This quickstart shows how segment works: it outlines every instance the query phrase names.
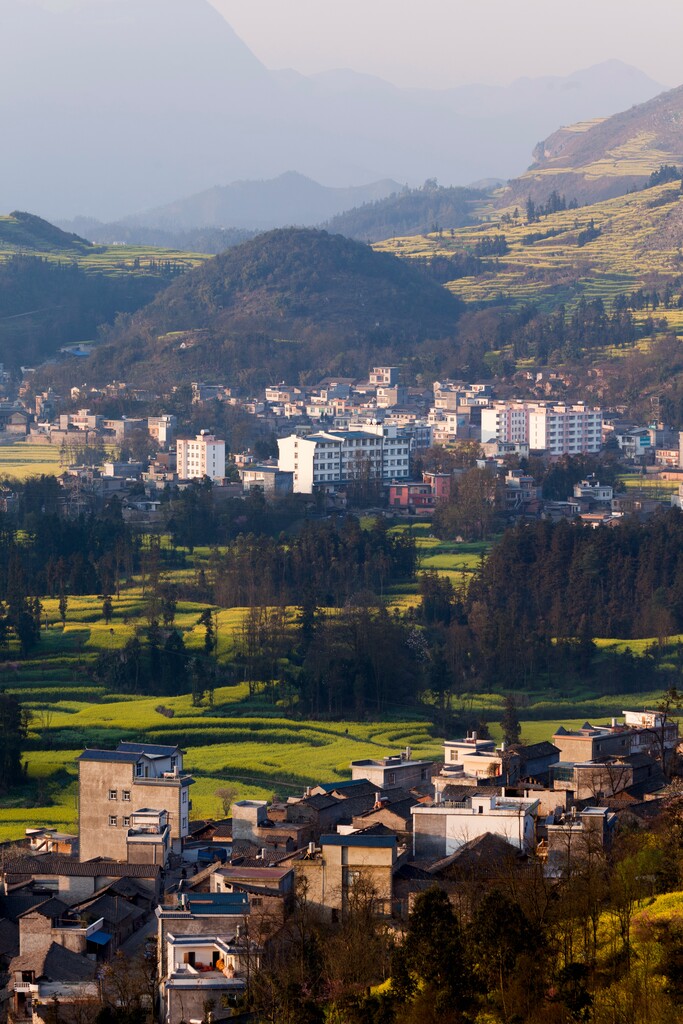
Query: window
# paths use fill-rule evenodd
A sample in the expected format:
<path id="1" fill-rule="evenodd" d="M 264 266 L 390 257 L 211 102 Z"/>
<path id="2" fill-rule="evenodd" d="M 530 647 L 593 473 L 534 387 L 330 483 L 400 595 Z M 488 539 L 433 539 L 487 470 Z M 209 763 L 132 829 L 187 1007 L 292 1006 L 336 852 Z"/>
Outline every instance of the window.
<path id="1" fill-rule="evenodd" d="M 182 827 L 183 829 L 187 829 L 188 825 L 188 819 L 185 817 L 183 817 L 182 822 Z"/>
<path id="2" fill-rule="evenodd" d="M 109 826 L 117 826 L 117 816 L 113 815 L 109 815 Z"/>
<path id="3" fill-rule="evenodd" d="M 479 814 L 483 814 L 483 807 L 481 804 L 478 808 L 478 812 Z"/>
<path id="4" fill-rule="evenodd" d="M 125 802 L 130 802 L 131 797 L 131 793 L 127 790 L 123 790 L 122 793 L 122 800 Z"/>
<path id="5" fill-rule="evenodd" d="M 141 762 L 137 762 L 135 766 L 135 773 L 136 777 L 142 777 L 143 775 L 143 766 Z"/>
<path id="6" fill-rule="evenodd" d="M 187 791 L 185 788 L 182 793 L 182 803 L 186 803 L 188 798 Z"/>
<path id="7" fill-rule="evenodd" d="M 252 897 L 250 901 L 250 905 L 253 907 L 258 907 L 262 906 L 262 898 L 260 897 Z"/>
<path id="8" fill-rule="evenodd" d="M 117 800 L 117 790 L 113 789 L 110 789 L 109 792 L 108 797 L 109 795 L 109 800 Z"/>
<path id="9" fill-rule="evenodd" d="M 129 816 L 124 816 L 123 819 L 123 825 L 124 827 L 128 827 L 130 826 L 130 822 L 131 820 Z"/>

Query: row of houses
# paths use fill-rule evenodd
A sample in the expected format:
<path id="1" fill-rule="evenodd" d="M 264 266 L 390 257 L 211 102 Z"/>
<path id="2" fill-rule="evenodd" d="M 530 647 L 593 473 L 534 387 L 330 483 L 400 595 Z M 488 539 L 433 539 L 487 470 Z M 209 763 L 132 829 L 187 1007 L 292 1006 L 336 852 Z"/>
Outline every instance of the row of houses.
<path id="1" fill-rule="evenodd" d="M 397 754 L 352 762 L 349 779 L 321 783 L 283 801 L 234 801 L 229 819 L 200 821 L 192 817 L 192 775 L 184 769 L 184 751 L 175 746 L 122 741 L 115 750 L 87 749 L 79 756 L 79 829 L 73 836 L 36 824 L 23 843 L 4 848 L 0 862 L 0 968 L 4 963 L 6 983 L 0 997 L 16 1021 L 47 1024 L 57 1002 L 61 1019 L 76 1019 L 78 1005 L 100 1001 L 119 955 L 146 946 L 157 954 L 154 991 L 146 996 L 168 1024 L 203 1018 L 209 1001 L 216 1020 L 229 1016 L 249 986 L 266 947 L 297 911 L 297 894 L 304 886 L 308 909 L 331 923 L 342 920 L 361 896 L 374 913 L 399 926 L 417 892 L 436 882 L 455 894 L 464 877 L 486 877 L 501 864 L 516 872 L 537 860 L 549 879 L 567 876 L 585 857 L 604 855 L 621 820 L 644 828 L 656 813 L 678 750 L 678 726 L 659 712 L 624 711 L 622 719 L 572 730 L 558 727 L 549 741 L 505 747 L 475 733 L 445 742 L 441 761 L 414 757 L 410 747 Z"/>

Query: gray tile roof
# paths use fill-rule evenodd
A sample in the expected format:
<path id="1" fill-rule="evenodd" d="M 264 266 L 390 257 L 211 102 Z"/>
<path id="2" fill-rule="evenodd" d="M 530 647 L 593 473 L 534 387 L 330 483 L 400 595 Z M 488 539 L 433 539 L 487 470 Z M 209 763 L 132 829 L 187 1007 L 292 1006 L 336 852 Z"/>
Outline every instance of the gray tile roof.
<path id="1" fill-rule="evenodd" d="M 126 752 L 133 752 L 141 754 L 147 754 L 155 756 L 175 756 L 180 750 L 179 745 L 165 745 L 126 741 L 122 741 L 118 744 L 117 751 Z"/>
<path id="2" fill-rule="evenodd" d="M 61 875 L 73 877 L 129 877 L 156 878 L 160 872 L 160 865 L 123 863 L 101 860 L 95 860 L 80 862 L 76 859 L 57 854 L 46 854 L 32 857 L 19 858 L 5 862 L 4 872 L 8 876 L 18 878 L 36 876 Z"/>
<path id="3" fill-rule="evenodd" d="M 78 758 L 79 761 L 94 761 L 110 763 L 128 763 L 135 764 L 139 759 L 139 753 L 108 750 L 102 750 L 94 749 L 87 749 L 80 754 Z"/>
<path id="4" fill-rule="evenodd" d="M 46 952 L 25 954 L 14 958 L 9 965 L 10 974 L 20 971 L 33 971 L 37 979 L 44 978 L 51 981 L 66 983 L 76 983 L 88 981 L 94 979 L 97 968 L 96 963 L 56 943 L 52 943 Z"/>

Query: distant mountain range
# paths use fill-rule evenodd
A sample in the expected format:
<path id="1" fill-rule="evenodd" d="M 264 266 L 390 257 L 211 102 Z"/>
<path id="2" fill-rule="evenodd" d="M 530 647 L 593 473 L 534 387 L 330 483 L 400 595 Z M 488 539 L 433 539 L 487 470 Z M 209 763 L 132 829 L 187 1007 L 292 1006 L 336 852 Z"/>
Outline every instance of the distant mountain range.
<path id="1" fill-rule="evenodd" d="M 398 88 L 373 77 L 342 70 L 309 77 L 290 71 L 268 71 L 206 0 L 98 0 L 59 14 L 34 7 L 28 0 L 1 0 L 0 36 L 5 42 L 0 63 L 0 126 L 4 150 L 0 172 L 0 209 L 31 209 L 54 220 L 83 215 L 112 222 L 139 210 L 162 210 L 180 197 L 206 193 L 197 209 L 208 216 L 224 182 L 274 178 L 293 168 L 329 187 L 391 179 L 416 185 L 431 177 L 453 185 L 494 176 L 508 178 L 520 172 L 534 143 L 560 125 L 608 115 L 654 96 L 662 87 L 638 71 L 614 60 L 563 78 L 521 79 L 509 87 L 472 86 L 440 91 Z"/>
<path id="2" fill-rule="evenodd" d="M 369 186 L 344 189 L 327 188 L 295 172 L 289 172 L 269 182 L 237 182 L 230 186 L 215 189 L 165 207 L 109 224 L 83 217 L 60 223 L 60 227 L 80 234 L 99 244 L 153 245 L 215 254 L 242 242 L 262 230 L 288 226 L 316 227 L 322 224 L 332 232 L 365 241 L 377 241 L 397 235 L 417 234 L 430 231 L 436 226 L 447 229 L 461 227 L 476 221 L 476 208 L 486 197 L 483 191 L 458 187 L 446 188 L 429 181 L 419 189 L 401 188 L 396 182 L 382 181 Z"/>

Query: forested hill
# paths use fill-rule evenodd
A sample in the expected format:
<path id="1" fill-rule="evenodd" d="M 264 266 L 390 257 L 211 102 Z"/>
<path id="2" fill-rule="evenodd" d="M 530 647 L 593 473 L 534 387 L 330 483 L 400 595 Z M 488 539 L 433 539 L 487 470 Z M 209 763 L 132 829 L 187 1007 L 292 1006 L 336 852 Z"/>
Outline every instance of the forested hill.
<path id="1" fill-rule="evenodd" d="M 555 189 L 569 199 L 575 198 L 582 205 L 623 195 L 644 185 L 652 173 L 662 165 L 683 166 L 683 85 L 608 118 L 587 121 L 561 128 L 535 148 L 531 168 L 499 193 L 499 202 L 505 205 L 524 202 L 528 195 L 536 202 L 544 203 Z"/>
<path id="2" fill-rule="evenodd" d="M 179 382 L 197 374 L 217 374 L 226 379 L 251 385 L 290 375 L 331 373 L 354 376 L 373 359 L 397 358 L 410 352 L 421 340 L 452 337 L 462 303 L 415 266 L 346 238 L 311 229 L 283 229 L 267 233 L 234 248 L 180 278 L 137 314 L 119 321 L 83 369 L 87 380 L 119 378 L 138 384 Z"/>
<path id="3" fill-rule="evenodd" d="M 441 229 L 445 230 L 467 226 L 477 221 L 475 207 L 485 199 L 486 193 L 476 189 L 457 187 L 438 187 L 435 183 L 427 182 L 423 188 L 402 191 L 380 200 L 369 202 L 340 214 L 330 220 L 326 226 L 332 232 L 338 232 L 349 237 L 374 242 L 397 236 L 417 235 Z"/>
<path id="4" fill-rule="evenodd" d="M 26 212 L 15 211 L 8 215 L 0 217 L 0 250 L 42 252 L 85 253 L 93 247 L 90 242 L 73 233 L 65 232 L 42 218 Z"/>

